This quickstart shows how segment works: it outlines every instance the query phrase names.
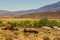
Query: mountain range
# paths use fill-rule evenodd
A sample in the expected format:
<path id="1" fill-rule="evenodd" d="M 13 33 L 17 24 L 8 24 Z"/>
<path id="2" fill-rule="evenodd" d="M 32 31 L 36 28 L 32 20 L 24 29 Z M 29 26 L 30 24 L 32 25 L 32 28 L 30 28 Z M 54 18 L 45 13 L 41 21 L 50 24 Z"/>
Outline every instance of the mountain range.
<path id="1" fill-rule="evenodd" d="M 38 13 L 42 14 L 40 13 L 45 13 L 46 12 L 47 13 L 56 12 L 60 13 L 59 10 L 60 12 L 60 0 L 59 2 L 52 4 L 48 5 L 35 9 L 28 10 L 20 11 L 15 11 L 13 12 L 4 10 L 0 10 L 0 14 L 13 16 L 20 16 L 24 15 L 31 14 L 31 15 L 35 13 L 36 14 L 37 13 L 38 15 Z M 36 15 L 35 15 L 35 16 L 36 16 Z"/>
<path id="2" fill-rule="evenodd" d="M 12 12 L 4 10 L 0 10 L 0 13 L 5 13 L 16 14 L 23 14 L 28 13 L 39 12 L 53 12 L 60 11 L 60 0 L 59 2 L 52 4 L 44 6 L 40 8 L 28 10 L 20 11 L 16 11 Z"/>

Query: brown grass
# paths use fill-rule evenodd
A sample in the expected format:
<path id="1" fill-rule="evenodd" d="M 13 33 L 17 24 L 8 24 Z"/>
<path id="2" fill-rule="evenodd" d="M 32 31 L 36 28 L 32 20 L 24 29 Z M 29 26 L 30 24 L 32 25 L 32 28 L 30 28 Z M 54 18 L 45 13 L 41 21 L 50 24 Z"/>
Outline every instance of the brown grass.
<path id="1" fill-rule="evenodd" d="M 0 40 L 10 40 L 8 39 L 13 40 L 44 40 L 44 38 L 50 38 L 48 39 L 52 40 L 56 38 L 58 39 L 60 36 L 60 30 L 56 29 L 49 29 L 37 28 L 29 28 L 35 30 L 36 30 L 40 33 L 36 34 L 32 33 L 23 33 L 23 29 L 25 28 L 19 28 L 19 30 L 17 31 L 12 31 L 14 32 L 7 30 L 0 30 Z M 28 28 L 27 27 L 27 29 L 28 29 Z"/>

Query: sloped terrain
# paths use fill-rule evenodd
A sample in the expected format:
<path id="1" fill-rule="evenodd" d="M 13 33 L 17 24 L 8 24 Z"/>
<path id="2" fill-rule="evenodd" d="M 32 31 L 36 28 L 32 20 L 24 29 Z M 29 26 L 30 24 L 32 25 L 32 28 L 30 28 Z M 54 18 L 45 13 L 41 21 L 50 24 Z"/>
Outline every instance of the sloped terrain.
<path id="1" fill-rule="evenodd" d="M 39 19 L 43 18 L 54 19 L 60 19 L 60 12 L 35 12 L 35 13 L 22 15 L 16 17 L 19 18 L 30 18 L 35 19 L 38 18 L 36 19 L 41 18 Z"/>

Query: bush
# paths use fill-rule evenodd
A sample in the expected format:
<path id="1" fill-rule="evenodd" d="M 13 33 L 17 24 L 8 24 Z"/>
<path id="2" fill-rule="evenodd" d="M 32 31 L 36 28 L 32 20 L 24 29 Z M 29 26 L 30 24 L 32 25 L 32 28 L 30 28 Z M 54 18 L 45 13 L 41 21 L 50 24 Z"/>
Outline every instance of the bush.
<path id="1" fill-rule="evenodd" d="M 10 22 L 6 23 L 9 24 L 9 27 L 16 27 L 20 24 L 17 22 Z"/>
<path id="2" fill-rule="evenodd" d="M 13 21 L 9 22 L 8 22 L 4 24 L 3 23 L 0 19 L 0 27 L 4 26 L 5 27 L 12 27 L 10 28 L 19 27 L 31 27 L 42 28 L 40 27 L 45 26 L 53 28 L 55 26 L 56 26 L 60 27 L 60 21 L 57 22 L 56 20 L 49 20 L 45 18 L 42 19 L 37 21 L 37 20 L 32 22 L 32 21 L 27 20 L 19 21 L 20 22 L 16 21 L 11 22 Z"/>
<path id="3" fill-rule="evenodd" d="M 31 27 L 32 25 L 30 21 L 26 20 L 24 21 L 20 21 L 20 26 L 23 27 Z"/>
<path id="4" fill-rule="evenodd" d="M 49 20 L 45 18 L 40 20 L 39 21 L 39 25 L 44 26 L 48 26 L 49 24 Z"/>
<path id="5" fill-rule="evenodd" d="M 40 28 L 44 25 L 40 24 L 40 22 L 38 21 L 36 21 L 33 23 L 34 27 L 39 28 Z"/>
<path id="6" fill-rule="evenodd" d="M 60 21 L 58 21 L 57 24 L 58 27 L 60 27 Z"/>
<path id="7" fill-rule="evenodd" d="M 57 26 L 57 21 L 55 20 L 50 20 L 49 23 L 49 27 Z"/>

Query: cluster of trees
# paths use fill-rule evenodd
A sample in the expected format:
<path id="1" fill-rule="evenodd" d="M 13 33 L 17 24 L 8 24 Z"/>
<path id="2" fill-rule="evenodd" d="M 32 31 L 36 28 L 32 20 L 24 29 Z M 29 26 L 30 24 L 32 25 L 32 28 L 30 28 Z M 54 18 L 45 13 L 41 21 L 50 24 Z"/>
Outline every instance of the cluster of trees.
<path id="1" fill-rule="evenodd" d="M 4 22 L 0 20 L 0 27 L 33 27 L 40 28 L 44 26 L 50 27 L 54 27 L 55 26 L 60 27 L 60 21 L 54 20 L 49 20 L 45 18 L 43 19 L 41 19 L 37 21 L 33 21 L 25 20 L 17 22 L 18 21 L 11 22 L 13 21 L 9 22 L 8 22 L 4 24 Z"/>

